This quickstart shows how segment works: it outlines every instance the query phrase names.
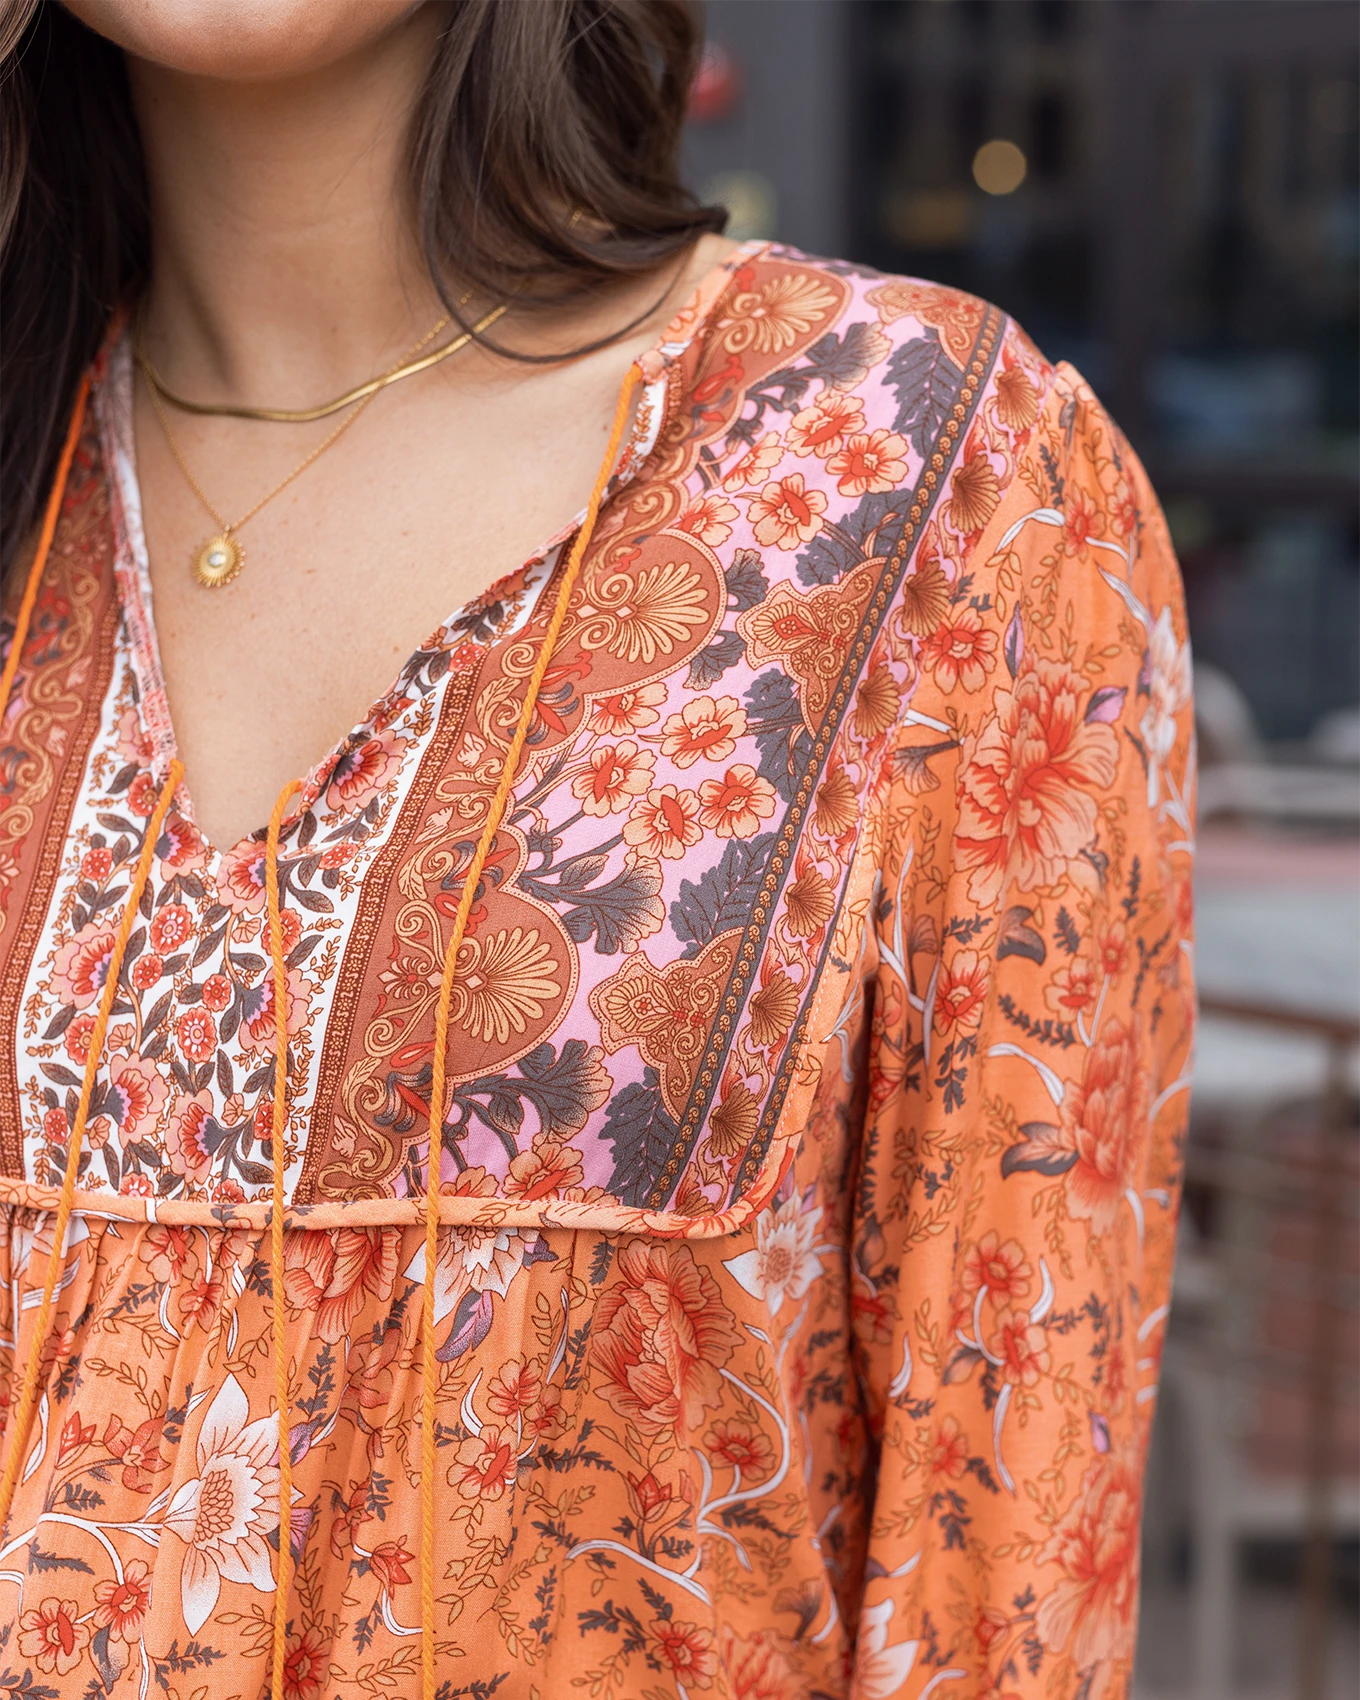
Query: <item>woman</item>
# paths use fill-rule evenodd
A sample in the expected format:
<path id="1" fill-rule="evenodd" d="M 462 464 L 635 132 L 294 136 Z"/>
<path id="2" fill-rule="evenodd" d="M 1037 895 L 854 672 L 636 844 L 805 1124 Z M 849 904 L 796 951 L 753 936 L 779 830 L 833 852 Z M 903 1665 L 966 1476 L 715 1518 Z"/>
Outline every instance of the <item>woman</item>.
<path id="1" fill-rule="evenodd" d="M 1123 1695 L 1133 1656 L 1140 1483 L 1168 1293 L 1191 1018 L 1188 657 L 1176 567 L 1144 473 L 1079 376 L 1048 364 L 1001 311 L 948 290 L 723 237 L 675 177 L 695 26 L 672 0 L 463 0 L 458 4 L 77 0 L 9 11 L 3 459 L 7 563 L 0 1062 L 8 1392 L 1 1575 L 14 1692 L 334 1697 Z"/>

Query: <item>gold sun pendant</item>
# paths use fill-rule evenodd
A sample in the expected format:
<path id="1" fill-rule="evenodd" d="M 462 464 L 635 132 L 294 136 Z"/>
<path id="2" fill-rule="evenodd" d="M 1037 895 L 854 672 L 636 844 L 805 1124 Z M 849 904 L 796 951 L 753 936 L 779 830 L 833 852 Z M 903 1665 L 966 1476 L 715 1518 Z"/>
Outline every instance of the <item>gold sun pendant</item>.
<path id="1" fill-rule="evenodd" d="M 244 553 L 242 547 L 230 534 L 224 532 L 209 539 L 199 547 L 193 558 L 193 572 L 198 583 L 207 588 L 218 588 L 224 586 L 237 576 L 244 564 Z"/>

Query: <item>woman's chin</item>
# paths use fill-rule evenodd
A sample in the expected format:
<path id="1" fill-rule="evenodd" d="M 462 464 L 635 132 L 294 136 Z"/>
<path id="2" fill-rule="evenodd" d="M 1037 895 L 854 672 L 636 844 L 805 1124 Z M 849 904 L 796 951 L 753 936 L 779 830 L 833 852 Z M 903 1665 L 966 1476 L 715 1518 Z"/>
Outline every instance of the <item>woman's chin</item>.
<path id="1" fill-rule="evenodd" d="M 183 74 L 232 81 L 282 80 L 324 68 L 366 47 L 406 16 L 422 9 L 421 0 L 331 0 L 320 6 L 313 0 L 69 0 L 69 10 L 90 28 L 138 58 Z"/>

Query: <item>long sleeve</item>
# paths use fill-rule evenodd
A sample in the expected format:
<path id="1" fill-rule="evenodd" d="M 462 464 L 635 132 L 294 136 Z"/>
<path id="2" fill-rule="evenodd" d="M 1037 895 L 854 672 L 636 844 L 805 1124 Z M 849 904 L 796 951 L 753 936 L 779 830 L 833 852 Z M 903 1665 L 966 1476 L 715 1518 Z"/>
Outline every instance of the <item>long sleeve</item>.
<path id="1" fill-rule="evenodd" d="M 902 618 L 916 635 L 919 673 L 887 777 L 866 1116 L 852 1227 L 856 1355 L 878 1455 L 854 1694 L 1107 1700 L 1127 1693 L 1134 1650 L 1141 1485 L 1170 1286 L 1193 1011 L 1189 932 L 1193 769 L 1188 653 L 1179 580 L 1164 523 L 1140 466 L 1079 376 L 1060 366 L 1044 394 L 1006 361 L 956 461 L 939 523 L 907 581 Z"/>

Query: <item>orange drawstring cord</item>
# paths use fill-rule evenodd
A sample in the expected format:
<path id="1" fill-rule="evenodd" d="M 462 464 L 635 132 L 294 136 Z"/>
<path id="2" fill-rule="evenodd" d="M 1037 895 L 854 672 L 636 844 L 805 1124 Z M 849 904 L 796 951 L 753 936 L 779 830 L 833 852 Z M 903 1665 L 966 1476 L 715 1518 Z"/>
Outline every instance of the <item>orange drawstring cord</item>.
<path id="1" fill-rule="evenodd" d="M 0 713 L 6 710 L 28 632 L 40 582 L 55 533 L 70 469 L 83 426 L 90 386 L 88 374 L 80 382 L 44 517 L 37 546 L 17 615 L 14 635 L 0 680 Z"/>
<path id="2" fill-rule="evenodd" d="M 13 1433 L 0 1486 L 0 1531 L 8 1519 L 38 1394 L 38 1381 L 43 1350 L 50 1324 L 55 1290 L 64 1258 L 65 1233 L 72 1211 L 87 1120 L 125 952 L 151 870 L 155 848 L 184 770 L 180 763 L 173 760 L 150 821 L 108 962 L 94 1027 L 89 1037 L 88 1052 L 53 1229 L 54 1236 L 43 1285 L 43 1290 L 21 1389 L 13 1410 Z M 16 1349 L 19 1317 L 15 1316 Z"/>
<path id="3" fill-rule="evenodd" d="M 435 1277 L 447 1041 L 456 964 L 478 885 L 511 793 L 518 762 L 532 724 L 537 697 L 559 636 L 629 418 L 633 393 L 642 375 L 636 364 L 629 370 L 621 389 L 607 447 L 579 530 L 565 568 L 555 604 L 527 682 L 525 697 L 484 825 L 465 878 L 445 955 L 436 1012 L 430 1100 L 430 1135 L 426 1182 L 424 1280 L 422 1315 L 421 1540 L 422 1700 L 435 1700 L 435 1581 L 434 1577 L 436 1366 L 434 1339 Z"/>
<path id="4" fill-rule="evenodd" d="M 282 821 L 288 805 L 301 786 L 295 779 L 280 793 L 270 818 L 266 842 L 265 875 L 269 944 L 273 977 L 276 1043 L 272 1117 L 271 1295 L 273 1348 L 279 1444 L 279 1550 L 272 1647 L 271 1700 L 284 1700 L 287 1606 L 292 1574 L 291 1543 L 291 1502 L 292 1486 L 290 1405 L 284 1291 L 284 1141 L 287 1107 L 287 984 L 280 909 L 278 855 Z"/>
<path id="5" fill-rule="evenodd" d="M 6 711 L 27 638 L 40 584 L 55 535 L 71 467 L 83 427 L 90 387 L 88 373 L 79 385 L 18 612 L 9 652 L 0 676 L 0 716 Z M 73 1141 L 67 1164 L 57 1236 L 50 1258 L 37 1330 L 19 1395 L 11 1411 L 15 1427 L 0 1487 L 0 1530 L 7 1520 L 17 1482 L 19 1465 L 28 1430 L 27 1422 L 35 1391 L 42 1346 L 48 1324 L 70 1206 L 66 1186 L 73 1197 L 80 1152 Z M 81 1106 L 76 1117 L 81 1139 L 98 1058 L 93 1045 L 88 1056 Z M 111 959 L 101 1007 L 111 1004 L 117 979 L 115 960 Z M 20 1316 L 15 1312 L 16 1352 Z M 136 902 L 140 902 L 141 887 L 134 883 Z M 117 952 L 116 962 L 120 966 L 122 951 Z M 155 843 L 148 828 L 148 842 Z"/>

